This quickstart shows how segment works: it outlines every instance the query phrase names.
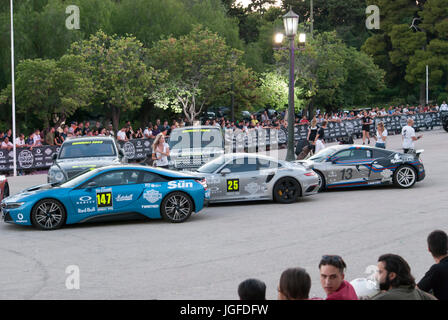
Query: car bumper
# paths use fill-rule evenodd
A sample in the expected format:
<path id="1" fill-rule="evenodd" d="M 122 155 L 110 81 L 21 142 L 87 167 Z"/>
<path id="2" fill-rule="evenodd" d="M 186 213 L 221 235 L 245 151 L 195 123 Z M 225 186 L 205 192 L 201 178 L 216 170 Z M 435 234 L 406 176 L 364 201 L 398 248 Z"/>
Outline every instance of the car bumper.
<path id="1" fill-rule="evenodd" d="M 319 180 L 317 174 L 316 174 L 312 176 L 306 176 L 301 180 L 302 184 L 302 196 L 309 196 L 318 193 L 319 187 Z"/>

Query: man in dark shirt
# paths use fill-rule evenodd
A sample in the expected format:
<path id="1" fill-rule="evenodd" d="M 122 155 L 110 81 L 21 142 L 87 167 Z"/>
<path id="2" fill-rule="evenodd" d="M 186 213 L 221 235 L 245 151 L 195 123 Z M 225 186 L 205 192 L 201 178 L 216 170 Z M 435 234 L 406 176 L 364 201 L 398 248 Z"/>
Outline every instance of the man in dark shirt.
<path id="1" fill-rule="evenodd" d="M 434 264 L 420 281 L 417 286 L 422 290 L 431 293 L 440 300 L 448 300 L 448 236 L 444 231 L 436 230 L 429 234 L 427 239 L 428 249 L 431 253 L 436 263 Z"/>

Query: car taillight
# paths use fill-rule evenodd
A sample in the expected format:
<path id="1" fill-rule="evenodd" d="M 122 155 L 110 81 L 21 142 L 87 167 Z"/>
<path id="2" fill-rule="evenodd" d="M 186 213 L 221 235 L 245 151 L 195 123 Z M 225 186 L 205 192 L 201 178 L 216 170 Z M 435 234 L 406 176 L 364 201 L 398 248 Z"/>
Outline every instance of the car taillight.
<path id="1" fill-rule="evenodd" d="M 308 172 L 303 175 L 307 176 L 314 176 L 317 174 L 313 171 L 309 172 Z"/>
<path id="2" fill-rule="evenodd" d="M 200 180 L 196 180 L 197 182 L 201 184 L 204 188 L 206 191 L 208 187 L 207 185 L 205 177 L 204 179 Z"/>

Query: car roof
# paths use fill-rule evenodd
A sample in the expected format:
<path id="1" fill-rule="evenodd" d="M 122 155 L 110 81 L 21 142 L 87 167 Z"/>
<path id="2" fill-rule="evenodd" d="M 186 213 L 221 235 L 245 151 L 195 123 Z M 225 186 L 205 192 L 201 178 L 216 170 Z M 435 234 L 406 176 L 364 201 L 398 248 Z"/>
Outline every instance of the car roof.
<path id="1" fill-rule="evenodd" d="M 63 142 L 69 142 L 84 141 L 89 140 L 93 141 L 108 140 L 114 141 L 115 140 L 113 137 L 105 136 L 85 136 L 81 137 L 71 137 L 67 139 L 67 140 Z"/>
<path id="2" fill-rule="evenodd" d="M 221 130 L 221 129 L 215 126 L 211 125 L 205 126 L 206 125 L 203 125 L 199 126 L 187 126 L 173 129 L 172 132 L 177 131 L 185 130 L 200 129 L 216 129 Z"/>
<path id="3" fill-rule="evenodd" d="M 223 156 L 226 160 L 230 159 L 234 159 L 246 157 L 251 158 L 257 158 L 266 160 L 277 161 L 281 159 L 276 159 L 272 157 L 264 155 L 251 153 L 228 153 L 223 155 Z"/>
<path id="4" fill-rule="evenodd" d="M 130 164 L 112 164 L 114 165 L 109 165 L 94 169 L 94 170 L 101 171 L 111 169 L 126 169 L 133 170 L 131 169 L 140 170 L 145 170 L 151 172 L 157 173 L 165 176 L 172 177 L 191 177 L 191 175 L 186 174 L 182 172 L 170 170 L 162 168 L 155 167 L 142 165 Z"/>

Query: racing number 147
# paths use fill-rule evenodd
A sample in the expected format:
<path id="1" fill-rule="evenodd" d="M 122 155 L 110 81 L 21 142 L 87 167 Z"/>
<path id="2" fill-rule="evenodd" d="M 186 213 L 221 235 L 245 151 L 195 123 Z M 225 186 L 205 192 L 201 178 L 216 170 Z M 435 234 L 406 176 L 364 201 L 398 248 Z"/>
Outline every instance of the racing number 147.
<path id="1" fill-rule="evenodd" d="M 111 205 L 111 193 L 109 192 L 107 193 L 98 193 L 97 196 L 97 201 L 98 207 L 106 207 Z"/>

